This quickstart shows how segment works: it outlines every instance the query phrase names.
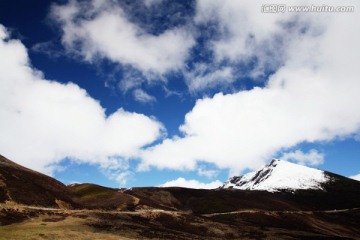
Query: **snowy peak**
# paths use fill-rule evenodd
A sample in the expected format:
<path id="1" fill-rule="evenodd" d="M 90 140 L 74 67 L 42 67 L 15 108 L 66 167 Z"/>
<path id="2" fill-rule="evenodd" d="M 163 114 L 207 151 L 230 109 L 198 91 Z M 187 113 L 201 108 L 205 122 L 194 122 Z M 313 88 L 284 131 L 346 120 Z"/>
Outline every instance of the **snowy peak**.
<path id="1" fill-rule="evenodd" d="M 235 176 L 226 181 L 221 188 L 232 188 L 246 190 L 264 190 L 274 192 L 283 190 L 294 191 L 300 189 L 322 189 L 322 184 L 330 180 L 324 171 L 300 165 L 277 159 L 273 159 L 270 164 L 259 170 L 254 172 L 251 172 L 241 176 Z"/>

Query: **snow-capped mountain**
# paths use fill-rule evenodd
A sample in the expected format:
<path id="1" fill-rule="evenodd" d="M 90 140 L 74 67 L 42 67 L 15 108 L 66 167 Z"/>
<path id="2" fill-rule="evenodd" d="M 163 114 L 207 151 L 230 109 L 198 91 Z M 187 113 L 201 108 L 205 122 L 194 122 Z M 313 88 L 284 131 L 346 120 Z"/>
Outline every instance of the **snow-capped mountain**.
<path id="1" fill-rule="evenodd" d="M 300 165 L 278 159 L 274 159 L 267 165 L 263 168 L 257 171 L 248 173 L 241 176 L 235 176 L 226 181 L 221 188 L 232 188 L 246 190 L 264 190 L 274 192 L 284 190 L 292 191 L 300 189 L 322 189 L 322 185 L 330 180 L 330 177 L 324 171 Z"/>

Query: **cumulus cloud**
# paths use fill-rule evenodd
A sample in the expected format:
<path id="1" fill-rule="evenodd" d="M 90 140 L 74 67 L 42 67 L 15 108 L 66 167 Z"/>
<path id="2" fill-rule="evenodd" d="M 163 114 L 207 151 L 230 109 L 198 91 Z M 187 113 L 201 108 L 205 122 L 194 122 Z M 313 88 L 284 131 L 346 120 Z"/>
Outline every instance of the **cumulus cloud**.
<path id="1" fill-rule="evenodd" d="M 357 91 L 360 89 L 358 60 L 360 56 L 358 45 L 360 41 L 360 28 L 352 27 L 352 23 L 360 20 L 360 13 L 328 13 L 327 15 L 306 13 L 292 16 L 297 19 L 290 28 L 304 28 L 287 46 L 286 57 L 282 65 L 269 78 L 265 87 L 261 88 L 256 87 L 248 91 L 243 91 L 233 94 L 227 94 L 219 93 L 212 97 L 198 100 L 192 110 L 186 115 L 184 124 L 180 128 L 184 136 L 166 139 L 160 144 L 146 150 L 142 153 L 143 161 L 139 169 L 146 169 L 152 165 L 158 168 L 185 169 L 195 169 L 199 160 L 212 163 L 221 168 L 231 168 L 231 174 L 236 174 L 247 168 L 257 168 L 261 166 L 279 151 L 293 147 L 302 142 L 328 141 L 338 137 L 345 137 L 359 131 L 360 123 L 360 96 Z M 252 19 L 255 23 L 252 37 L 261 39 L 266 38 L 270 31 L 275 31 L 279 26 L 274 27 L 270 25 L 276 20 L 267 21 L 267 16 Z M 246 24 L 248 20 L 241 21 L 231 14 L 223 21 L 220 17 L 220 24 L 227 28 L 229 23 L 228 18 L 235 17 L 234 23 L 241 23 L 237 28 L 241 29 L 242 25 Z M 241 54 L 249 50 L 240 41 L 232 50 Z M 260 13 L 260 7 L 256 12 L 249 10 L 245 16 Z M 226 53 L 228 49 L 224 46 L 219 52 Z M 242 37 L 235 35 L 233 42 Z M 351 5 L 359 6 L 358 2 L 351 2 Z M 249 24 L 248 29 L 254 25 Z M 282 26 L 286 28 L 291 26 Z"/>
<path id="2" fill-rule="evenodd" d="M 216 24 L 216 36 L 208 40 L 207 46 L 214 55 L 214 63 L 225 65 L 232 69 L 236 72 L 235 77 L 239 80 L 249 77 L 256 80 L 264 80 L 269 72 L 273 72 L 286 63 L 292 56 L 293 45 L 297 43 L 299 39 L 314 37 L 321 34 L 324 28 L 324 22 L 329 17 L 323 15 L 307 13 L 299 14 L 292 14 L 288 12 L 281 14 L 262 13 L 262 7 L 265 3 L 259 0 L 250 5 L 246 1 L 216 0 L 211 2 L 204 0 L 197 0 L 195 22 L 199 26 L 200 25 Z M 317 5 L 317 1 L 309 1 L 295 0 L 290 3 L 286 1 L 277 2 L 277 4 L 292 5 Z"/>
<path id="3" fill-rule="evenodd" d="M 284 56 L 281 51 L 286 48 L 285 44 L 289 37 L 297 35 L 294 31 L 291 35 L 286 33 L 286 29 L 280 24 L 290 21 L 294 17 L 286 14 L 265 14 L 261 12 L 261 7 L 264 2 L 256 2 L 249 4 L 245 1 L 217 0 L 213 1 L 197 0 L 195 22 L 198 26 L 210 23 L 216 23 L 218 32 L 217 37 L 210 40 L 208 44 L 214 54 L 216 61 L 220 62 L 226 60 L 232 62 L 252 62 L 253 67 L 252 74 L 254 76 L 261 75 L 265 68 L 274 69 L 281 63 Z M 256 59 L 256 64 L 254 61 L 254 56 Z M 281 47 L 278 44 L 282 42 Z"/>
<path id="4" fill-rule="evenodd" d="M 54 169 L 54 164 L 67 157 L 91 164 L 97 164 L 106 168 L 114 169 L 123 164 L 122 159 L 126 159 L 136 155 L 141 147 L 154 141 L 162 134 L 163 126 L 154 118 L 120 109 L 108 116 L 105 115 L 105 111 L 100 105 L 98 101 L 90 97 L 85 90 L 72 83 L 64 84 L 44 79 L 43 74 L 31 66 L 25 46 L 19 41 L 10 39 L 4 26 L 0 25 L 0 130 L 1 134 L 0 143 L 0 152 L 5 156 L 25 166 L 42 172 L 49 173 Z"/>
<path id="5" fill-rule="evenodd" d="M 223 184 L 222 182 L 218 180 L 208 183 L 203 183 L 196 180 L 187 180 L 181 177 L 177 179 L 169 181 L 159 186 L 162 187 L 182 187 L 186 188 L 203 189 L 214 189 L 219 187 Z"/>
<path id="6" fill-rule="evenodd" d="M 156 102 L 156 98 L 155 97 L 150 95 L 141 89 L 137 89 L 133 91 L 133 94 L 136 101 L 143 103 L 149 103 Z"/>
<path id="7" fill-rule="evenodd" d="M 318 150 L 313 149 L 306 153 L 305 153 L 300 150 L 298 150 L 291 152 L 284 153 L 281 157 L 282 160 L 291 161 L 295 162 L 302 165 L 309 165 L 313 166 L 322 164 L 324 161 L 324 154 L 317 151 Z"/>
<path id="8" fill-rule="evenodd" d="M 353 176 L 349 176 L 349 178 L 359 181 L 360 181 L 360 173 L 358 174 Z"/>
<path id="9" fill-rule="evenodd" d="M 169 29 L 158 35 L 148 33 L 138 25 L 128 19 L 126 14 L 120 6 L 112 1 L 98 1 L 94 0 L 88 2 L 72 0 L 63 5 L 54 5 L 52 9 L 51 16 L 60 24 L 62 31 L 62 42 L 66 49 L 81 56 L 87 61 L 91 62 L 98 58 L 110 59 L 113 62 L 128 65 L 140 70 L 145 74 L 155 73 L 160 75 L 173 70 L 179 70 L 183 65 L 185 59 L 187 58 L 189 49 L 195 44 L 194 38 L 185 27 L 176 27 Z M 152 5 L 155 1 L 146 1 L 146 5 Z"/>

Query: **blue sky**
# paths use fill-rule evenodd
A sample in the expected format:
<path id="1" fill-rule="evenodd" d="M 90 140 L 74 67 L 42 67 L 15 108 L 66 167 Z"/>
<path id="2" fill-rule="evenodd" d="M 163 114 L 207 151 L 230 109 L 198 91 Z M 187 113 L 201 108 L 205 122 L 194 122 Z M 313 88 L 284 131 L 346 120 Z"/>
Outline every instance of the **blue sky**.
<path id="1" fill-rule="evenodd" d="M 66 184 L 74 182 L 91 182 L 112 187 L 175 185 L 206 188 L 216 187 L 230 176 L 259 168 L 274 158 L 278 158 L 360 179 L 360 113 L 359 51 L 360 31 L 353 23 L 360 20 L 358 1 L 337 1 L 325 2 L 333 6 L 354 6 L 354 12 L 332 12 L 264 13 L 260 10 L 265 2 L 259 1 L 251 4 L 245 1 L 177 1 L 155 0 L 120 1 L 34 1 L 0 1 L 0 99 L 0 154 L 28 167 L 53 176 Z M 300 6 L 323 5 L 318 2 L 286 1 L 287 6 Z"/>

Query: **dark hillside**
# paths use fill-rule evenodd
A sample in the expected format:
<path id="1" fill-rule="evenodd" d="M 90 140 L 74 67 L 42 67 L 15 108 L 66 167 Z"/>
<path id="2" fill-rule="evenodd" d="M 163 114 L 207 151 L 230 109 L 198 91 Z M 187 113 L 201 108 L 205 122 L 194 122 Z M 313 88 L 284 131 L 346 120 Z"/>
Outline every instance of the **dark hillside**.
<path id="1" fill-rule="evenodd" d="M 325 191 L 319 190 L 298 190 L 293 193 L 286 191 L 273 193 L 265 191 L 239 190 L 233 189 L 218 189 L 214 190 L 192 189 L 174 187 L 164 188 L 135 188 L 126 191 L 127 194 L 135 196 L 141 199 L 139 203 L 155 208 L 168 209 L 190 210 L 197 214 L 215 213 L 236 211 L 246 209 L 269 210 L 279 211 L 310 210 L 325 210 L 355 208 L 360 208 L 360 182 L 336 175 L 333 180 L 325 186 Z"/>
<path id="2" fill-rule="evenodd" d="M 93 184 L 85 183 L 87 184 L 77 184 L 69 185 L 68 187 L 74 196 L 74 201 L 78 203 L 81 207 L 91 209 L 96 209 L 119 210 L 133 210 L 135 206 L 139 200 L 132 196 L 126 194 L 117 189 L 109 188 Z"/>
<path id="3" fill-rule="evenodd" d="M 323 185 L 324 191 L 314 190 L 300 190 L 296 191 L 291 201 L 295 201 L 302 205 L 305 208 L 313 210 L 341 209 L 352 208 L 360 208 L 360 182 L 343 176 L 328 172 L 325 173 L 330 177 L 331 180 Z"/>
<path id="4" fill-rule="evenodd" d="M 65 185 L 58 181 L 48 176 L 21 166 L 11 161 L 0 155 L 0 202 L 5 202 L 7 199 L 22 204 L 54 207 L 58 206 L 56 199 L 73 205 L 71 193 Z"/>

